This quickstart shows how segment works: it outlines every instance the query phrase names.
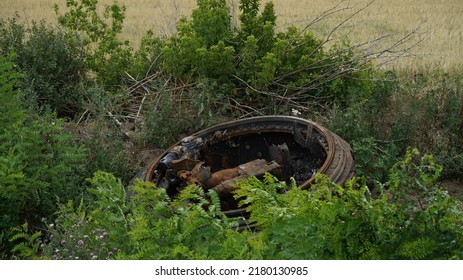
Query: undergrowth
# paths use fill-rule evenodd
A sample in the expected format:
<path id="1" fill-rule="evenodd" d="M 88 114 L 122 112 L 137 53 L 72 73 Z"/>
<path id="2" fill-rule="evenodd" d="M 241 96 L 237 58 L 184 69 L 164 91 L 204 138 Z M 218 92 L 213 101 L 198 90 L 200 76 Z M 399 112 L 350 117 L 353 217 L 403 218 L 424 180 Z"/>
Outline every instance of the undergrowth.
<path id="1" fill-rule="evenodd" d="M 258 0 L 240 0 L 239 25 L 233 25 L 226 0 L 199 0 L 191 16 L 178 21 L 176 34 L 168 38 L 157 37 L 148 29 L 137 51 L 119 37 L 125 17 L 125 7 L 114 2 L 99 13 L 98 1 L 68 0 L 64 9 L 56 9 L 59 27 L 34 22 L 27 26 L 20 23 L 18 15 L 0 22 L 0 198 L 0 257 L 5 258 L 87 259 L 333 259 L 437 259 L 462 258 L 461 205 L 438 186 L 437 179 L 463 179 L 463 76 L 461 72 L 445 73 L 437 69 L 426 73 L 386 71 L 375 68 L 368 55 L 342 40 L 329 45 L 309 30 L 276 28 L 277 15 L 271 2 L 261 8 Z M 341 188 L 320 175 L 310 191 L 303 191 L 266 176 L 262 182 L 254 178 L 241 183 L 237 195 L 248 204 L 259 231 L 236 231 L 240 220 L 224 217 L 215 193 L 205 193 L 200 187 L 190 186 L 174 201 L 150 182 L 137 182 L 133 188 L 135 195 L 129 202 L 125 199 L 127 184 L 140 167 L 133 165 L 133 151 L 145 147 L 165 148 L 187 135 L 225 120 L 268 114 L 293 114 L 320 122 L 349 142 L 355 152 L 356 178 Z M 414 147 L 431 156 L 418 158 Z"/>
<path id="2" fill-rule="evenodd" d="M 255 178 L 246 179 L 237 184 L 236 198 L 240 198 L 250 213 L 249 223 L 255 223 L 255 230 L 242 229 L 237 231 L 240 219 L 226 217 L 221 210 L 219 197 L 212 191 L 205 193 L 201 187 L 192 185 L 186 188 L 172 201 L 164 190 L 149 182 L 137 181 L 132 188 L 134 195 L 130 202 L 126 202 L 124 189 L 120 182 L 108 173 L 99 172 L 91 179 L 92 193 L 97 199 L 85 208 L 71 204 L 63 205 L 48 230 L 49 237 L 34 256 L 42 258 L 87 259 L 105 258 L 110 259 L 313 259 L 460 259 L 463 255 L 463 215 L 461 202 L 451 197 L 436 184 L 442 169 L 429 154 L 421 157 L 416 149 L 409 149 L 403 160 L 396 163 L 390 170 L 387 181 L 382 182 L 378 196 L 372 196 L 363 179 L 355 178 L 341 186 L 334 184 L 325 175 L 317 175 L 315 182 L 308 191 L 278 181 L 268 173 L 262 181 Z M 22 244 L 30 244 L 32 249 L 20 247 L 13 252 L 19 257 L 28 257 L 29 252 L 38 248 L 39 240 L 17 233 L 13 240 L 23 240 Z"/>

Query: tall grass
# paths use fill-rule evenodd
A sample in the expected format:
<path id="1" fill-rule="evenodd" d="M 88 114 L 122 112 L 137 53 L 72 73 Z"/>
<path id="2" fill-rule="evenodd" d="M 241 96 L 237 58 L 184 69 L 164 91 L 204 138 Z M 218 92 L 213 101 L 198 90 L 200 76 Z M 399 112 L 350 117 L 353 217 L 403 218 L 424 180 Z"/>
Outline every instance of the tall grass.
<path id="1" fill-rule="evenodd" d="M 463 64 L 463 0 L 377 0 L 336 31 L 332 36 L 340 38 L 347 35 L 350 40 L 355 43 L 369 41 L 379 36 L 394 33 L 401 37 L 420 26 L 420 45 L 412 49 L 411 55 L 387 66 L 401 69 L 405 68 L 419 71 L 424 69 L 435 68 L 450 70 L 461 68 Z M 196 0 L 118 0 L 127 7 L 126 22 L 123 37 L 131 41 L 134 47 L 138 46 L 139 40 L 148 29 L 154 30 L 158 35 L 167 36 L 175 32 L 175 24 L 180 17 L 189 15 L 196 4 Z M 303 27 L 325 11 L 337 6 L 339 11 L 311 26 L 311 29 L 321 36 L 325 35 L 353 13 L 368 4 L 371 0 L 273 0 L 279 20 L 278 24 L 281 28 L 293 24 Z M 0 5 L 0 18 L 7 19 L 16 11 L 27 21 L 44 19 L 55 24 L 55 17 L 52 7 L 54 3 L 58 3 L 61 7 L 65 7 L 65 0 L 1 0 Z M 231 9 L 237 14 L 238 10 L 238 0 L 227 0 Z M 113 0 L 100 0 L 101 4 L 113 3 Z"/>

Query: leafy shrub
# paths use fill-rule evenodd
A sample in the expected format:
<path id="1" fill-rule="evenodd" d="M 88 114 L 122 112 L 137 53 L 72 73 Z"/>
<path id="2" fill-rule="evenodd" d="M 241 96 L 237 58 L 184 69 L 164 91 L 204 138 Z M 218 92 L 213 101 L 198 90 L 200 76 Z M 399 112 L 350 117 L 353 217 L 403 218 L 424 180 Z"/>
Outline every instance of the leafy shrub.
<path id="1" fill-rule="evenodd" d="M 59 30 L 46 26 L 44 22 L 37 23 L 33 22 L 31 27 L 27 28 L 17 23 L 18 18 L 15 17 L 8 22 L 0 22 L 0 34 L 5 36 L 0 42 L 0 53 L 6 54 L 13 50 L 17 55 L 15 61 L 19 66 L 24 74 L 21 86 L 28 104 L 32 107 L 37 107 L 43 109 L 49 109 L 53 112 L 57 112 L 59 116 L 72 117 L 81 110 L 81 84 L 84 79 L 83 55 L 79 40 L 67 36 Z"/>
<path id="2" fill-rule="evenodd" d="M 89 135 L 80 139 L 80 143 L 87 149 L 87 155 L 86 159 L 87 163 L 85 170 L 87 176 L 91 176 L 93 172 L 100 171 L 110 172 L 127 183 L 135 173 L 136 166 L 130 166 L 130 159 L 128 153 L 125 148 L 124 136 L 119 127 L 106 121 L 95 121 L 87 125 L 87 132 Z"/>
<path id="3" fill-rule="evenodd" d="M 231 16 L 228 10 L 227 4 L 225 0 L 197 0 L 197 9 L 193 10 L 192 15 L 191 28 L 200 41 L 202 46 L 209 48 L 218 43 L 232 37 L 231 26 Z"/>
<path id="4" fill-rule="evenodd" d="M 102 16 L 97 12 L 98 0 L 66 0 L 67 11 L 63 14 L 59 14 L 59 7 L 55 4 L 55 12 L 58 16 L 58 20 L 61 26 L 65 28 L 69 36 L 80 38 L 83 42 L 85 53 L 84 60 L 88 69 L 94 71 L 97 75 L 98 80 L 104 85 L 110 86 L 115 85 L 120 85 L 124 71 L 128 69 L 132 58 L 132 50 L 129 46 L 129 41 L 121 41 L 118 37 L 122 30 L 125 17 L 125 6 L 120 6 L 116 2 L 111 5 L 106 5 Z"/>
<path id="5" fill-rule="evenodd" d="M 129 255 L 122 256 L 123 258 L 144 259 L 196 259 L 215 258 L 224 259 L 221 255 L 223 242 L 229 234 L 231 223 L 221 211 L 219 199 L 215 193 L 211 193 L 210 200 L 206 199 L 204 191 L 198 186 L 187 187 L 178 198 L 171 203 L 164 189 L 156 189 L 153 184 L 138 181 L 133 188 L 136 194 L 134 198 L 133 215 L 134 223 L 129 234 L 134 251 Z"/>
<path id="6" fill-rule="evenodd" d="M 7 57 L 10 52 L 14 51 L 19 54 L 24 46 L 24 41 L 27 33 L 26 29 L 23 24 L 18 23 L 19 16 L 16 12 L 12 18 L 8 20 L 0 19 L 0 54 Z"/>
<path id="7" fill-rule="evenodd" d="M 434 155 L 437 161 L 444 166 L 444 176 L 449 177 L 461 177 L 463 169 L 463 160 L 461 152 L 463 148 L 463 119 L 461 116 L 461 110 L 463 107 L 463 92 L 460 90 L 463 83 L 462 73 L 448 74 L 437 71 L 426 74 L 417 80 L 405 80 L 401 89 L 397 93 L 397 102 L 393 105 L 401 109 L 402 114 L 395 117 L 395 122 L 392 133 L 399 134 L 395 137 L 410 138 L 408 143 L 412 143 L 421 150 L 424 150 Z"/>
<path id="8" fill-rule="evenodd" d="M 128 228 L 126 198 L 125 190 L 120 181 L 108 173 L 100 172 L 96 172 L 92 178 L 88 179 L 92 186 L 89 191 L 96 198 L 91 202 L 87 202 L 87 207 L 84 206 L 83 199 L 76 208 L 73 202 L 61 205 L 57 213 L 58 215 L 54 221 L 48 221 L 47 228 L 48 239 L 42 246 L 42 253 L 46 258 L 55 259 L 113 259 L 117 253 L 126 241 L 126 232 Z"/>
<path id="9" fill-rule="evenodd" d="M 463 149 L 462 134 L 463 120 L 460 113 L 463 106 L 463 98 L 461 90 L 462 80 L 461 73 L 446 73 L 435 71 L 422 75 L 404 76 L 399 80 L 391 75 L 385 76 L 390 82 L 382 82 L 381 86 L 375 88 L 375 94 L 366 99 L 352 103 L 346 108 L 338 108 L 332 111 L 328 127 L 336 132 L 349 142 L 362 144 L 357 146 L 365 151 L 366 146 L 362 146 L 365 138 L 373 138 L 376 146 L 376 150 L 380 149 L 386 154 L 392 155 L 395 151 L 399 155 L 409 146 L 413 146 L 434 155 L 436 161 L 445 167 L 443 173 L 443 177 L 461 177 L 462 163 L 461 150 Z M 391 167 L 385 166 L 384 171 Z"/>
<path id="10" fill-rule="evenodd" d="M 22 85 L 26 98 L 37 103 L 39 107 L 49 107 L 53 112 L 57 112 L 59 116 L 68 116 L 72 117 L 82 110 L 81 89 L 81 84 L 84 78 L 84 69 L 82 51 L 80 46 L 67 38 L 62 32 L 46 27 L 44 23 L 36 24 L 34 23 L 30 31 L 30 35 L 21 53 L 18 54 L 19 61 L 22 69 L 26 75 Z"/>
<path id="11" fill-rule="evenodd" d="M 196 80 L 209 79 L 232 85 L 241 90 L 235 91 L 238 97 L 255 103 L 259 99 L 264 98 L 262 91 L 270 91 L 291 96 L 295 95 L 303 101 L 309 100 L 314 96 L 322 96 L 330 100 L 338 99 L 342 101 L 349 100 L 350 96 L 367 96 L 371 93 L 373 84 L 370 78 L 374 74 L 369 65 L 357 57 L 354 51 L 345 43 L 339 44 L 327 51 L 322 40 L 316 38 L 313 34 L 301 31 L 294 27 L 289 28 L 286 32 L 275 34 L 276 17 L 272 3 L 267 3 L 259 16 L 259 0 L 240 0 L 240 17 L 241 25 L 234 30 L 230 25 L 230 15 L 224 0 L 198 1 L 198 7 L 193 11 L 192 20 L 182 19 L 177 26 L 178 35 L 168 40 L 163 48 L 163 69 L 187 82 Z"/>
<path id="12" fill-rule="evenodd" d="M 0 82 L 1 86 L 0 101 L 0 198 L 3 202 L 0 207 L 0 232 L 20 224 L 27 220 L 30 225 L 36 225 L 41 218 L 49 215 L 56 210 L 56 201 L 61 200 L 65 201 L 78 198 L 84 190 L 80 186 L 83 179 L 81 171 L 83 166 L 84 151 L 74 143 L 70 135 L 61 132 L 61 121 L 50 115 L 38 116 L 26 110 L 20 93 L 16 87 L 20 77 L 12 61 L 13 57 L 7 57 L 0 56 Z"/>
<path id="13" fill-rule="evenodd" d="M 11 236 L 8 241 L 13 244 L 15 244 L 11 251 L 14 257 L 22 259 L 37 259 L 38 253 L 39 253 L 40 239 L 42 232 L 38 231 L 32 234 L 29 234 L 29 226 L 27 222 L 23 224 L 13 228 L 9 231 Z"/>
<path id="14" fill-rule="evenodd" d="M 383 186 L 383 191 L 378 198 L 372 198 L 364 182 L 358 179 L 351 180 L 343 188 L 334 184 L 320 174 L 309 192 L 292 188 L 282 195 L 275 191 L 283 186 L 268 176 L 263 183 L 252 179 L 241 183 L 236 196 L 244 199 L 242 203 L 250 203 L 252 208 L 250 221 L 256 221 L 261 231 L 257 236 L 267 245 L 264 250 L 264 258 L 289 259 L 439 259 L 461 258 L 463 241 L 461 232 L 462 222 L 461 203 L 451 198 L 448 194 L 437 187 L 436 183 L 442 167 L 435 164 L 430 156 L 425 156 L 419 159 L 417 150 L 409 150 L 403 161 L 399 162 L 391 169 L 388 181 Z"/>
<path id="15" fill-rule="evenodd" d="M 131 69 L 127 69 L 130 74 L 138 80 L 148 77 L 154 73 L 161 71 L 161 59 L 162 49 L 164 45 L 164 41 L 160 38 L 155 36 L 151 30 L 148 30 L 141 40 L 139 49 L 135 52 Z"/>
<path id="16" fill-rule="evenodd" d="M 436 184 L 442 168 L 428 154 L 420 158 L 417 149 L 409 149 L 404 159 L 393 166 L 386 182 L 381 183 L 378 197 L 371 196 L 364 180 L 356 178 L 342 186 L 334 184 L 325 175 L 318 175 L 310 190 L 302 190 L 278 181 L 268 173 L 263 180 L 252 178 L 241 181 L 235 195 L 251 211 L 249 222 L 254 222 L 257 227 L 256 231 L 236 230 L 240 220 L 227 218 L 221 211 L 219 199 L 214 192 L 205 193 L 200 186 L 188 186 L 173 201 L 162 188 L 156 188 L 152 182 L 136 181 L 132 187 L 134 193 L 129 204 L 125 203 L 123 187 L 112 175 L 98 172 L 91 181 L 95 188 L 98 199 L 86 209 L 86 214 L 77 215 L 82 211 L 67 207 L 72 218 L 62 210 L 57 220 L 60 225 L 65 224 L 72 228 L 77 220 L 88 222 L 90 228 L 105 228 L 108 232 L 107 249 L 119 248 L 115 257 L 119 259 L 457 259 L 462 258 L 463 239 L 462 230 L 463 224 L 461 202 L 453 199 Z M 54 243 L 49 243 L 51 253 L 64 247 L 59 242 L 61 235 Z"/>

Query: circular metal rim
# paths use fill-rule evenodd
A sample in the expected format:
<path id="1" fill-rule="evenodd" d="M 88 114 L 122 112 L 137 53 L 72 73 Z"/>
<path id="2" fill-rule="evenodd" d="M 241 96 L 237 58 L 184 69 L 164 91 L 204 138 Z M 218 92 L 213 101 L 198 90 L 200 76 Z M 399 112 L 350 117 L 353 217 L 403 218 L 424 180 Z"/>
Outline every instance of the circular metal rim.
<path id="1" fill-rule="evenodd" d="M 326 172 L 333 160 L 335 149 L 335 141 L 332 132 L 317 123 L 310 120 L 292 116 L 277 116 L 273 115 L 271 116 L 260 116 L 226 122 L 199 131 L 190 135 L 193 137 L 210 134 L 216 131 L 225 129 L 229 127 L 234 127 L 247 124 L 279 122 L 286 122 L 298 124 L 306 124 L 311 125 L 314 127 L 325 137 L 328 147 L 326 158 L 323 164 L 317 172 L 322 173 Z M 179 145 L 180 140 L 157 157 L 149 164 L 145 174 L 143 176 L 144 181 L 152 181 L 154 172 L 159 161 L 174 147 Z M 302 189 L 307 189 L 314 180 L 314 176 L 313 176 L 298 186 Z"/>

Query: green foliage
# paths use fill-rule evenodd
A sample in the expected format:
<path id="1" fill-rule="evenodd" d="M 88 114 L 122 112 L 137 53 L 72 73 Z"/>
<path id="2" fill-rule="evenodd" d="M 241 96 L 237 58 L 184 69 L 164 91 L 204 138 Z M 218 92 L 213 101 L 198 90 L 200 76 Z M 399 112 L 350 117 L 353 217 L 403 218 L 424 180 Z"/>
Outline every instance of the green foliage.
<path id="1" fill-rule="evenodd" d="M 157 188 L 152 182 L 136 181 L 131 188 L 133 195 L 128 204 L 125 199 L 125 191 L 119 180 L 106 173 L 96 173 L 90 181 L 94 187 L 91 191 L 97 199 L 84 210 L 82 205 L 75 209 L 70 203 L 61 209 L 54 225 L 49 225 L 50 240 L 46 245 L 45 256 L 52 258 L 76 258 L 76 245 L 80 236 L 91 236 L 90 229 L 105 229 L 106 233 L 98 237 L 93 245 L 82 239 L 79 246 L 85 249 L 79 258 L 93 258 L 98 251 L 98 258 L 111 252 L 117 259 L 459 259 L 463 257 L 463 215 L 461 202 L 453 199 L 435 184 L 443 167 L 436 164 L 430 156 L 426 155 L 420 158 L 416 149 L 410 149 L 403 160 L 396 163 L 390 171 L 388 180 L 381 185 L 378 196 L 372 197 L 364 180 L 355 178 L 342 186 L 332 183 L 326 176 L 319 174 L 309 190 L 302 190 L 296 187 L 294 182 L 288 187 L 267 173 L 262 180 L 251 178 L 239 182 L 235 196 L 251 211 L 248 223 L 254 222 L 258 230 L 236 230 L 240 220 L 227 218 L 221 210 L 220 200 L 215 192 L 206 192 L 199 186 L 188 186 L 174 198 L 170 198 L 162 188 Z M 64 255 L 64 248 L 74 249 L 73 254 Z M 69 239 L 74 246 L 67 248 Z"/>
<path id="2" fill-rule="evenodd" d="M 435 161 L 444 166 L 443 177 L 461 177 L 463 164 L 461 150 L 463 149 L 462 134 L 463 120 L 461 116 L 461 109 L 463 105 L 463 97 L 461 89 L 463 79 L 461 73 L 445 73 L 437 71 L 425 74 L 409 76 L 404 74 L 399 81 L 396 73 L 388 72 L 384 73 L 379 81 L 377 81 L 371 96 L 358 100 L 351 100 L 348 106 L 333 106 L 327 119 L 326 126 L 350 143 L 356 153 L 357 175 L 367 175 L 370 179 L 384 181 L 387 171 L 397 159 L 399 155 L 403 154 L 408 146 L 413 146 L 434 155 Z"/>
<path id="3" fill-rule="evenodd" d="M 83 80 L 84 74 L 84 70 L 83 59 L 81 55 L 82 50 L 78 44 L 71 41 L 60 31 L 56 31 L 47 26 L 43 23 L 37 24 L 34 23 L 29 31 L 30 35 L 21 52 L 17 54 L 21 68 L 25 75 L 22 87 L 27 99 L 37 103 L 38 106 L 48 108 L 62 116 L 72 116 L 81 110 L 80 85 Z"/>
<path id="4" fill-rule="evenodd" d="M 241 13 L 240 17 L 241 25 L 241 35 L 244 39 L 252 35 L 257 37 L 260 43 L 261 51 L 264 53 L 270 51 L 272 41 L 273 41 L 274 30 L 276 23 L 276 15 L 275 15 L 273 2 L 266 3 L 263 11 L 261 15 L 258 15 L 259 11 L 260 2 L 253 0 L 244 0 L 240 2 L 240 9 Z"/>
<path id="5" fill-rule="evenodd" d="M 148 30 L 141 40 L 139 49 L 135 52 L 131 69 L 128 69 L 128 71 L 134 78 L 138 80 L 142 78 L 147 77 L 152 74 L 156 72 L 160 71 L 161 63 L 160 58 L 162 53 L 162 49 L 164 45 L 164 41 L 154 35 L 154 33 L 150 30 Z"/>
<path id="6" fill-rule="evenodd" d="M 364 181 L 357 179 L 350 181 L 343 188 L 332 183 L 325 177 L 319 174 L 310 192 L 291 187 L 284 195 L 275 195 L 280 186 L 275 185 L 275 180 L 266 179 L 263 183 L 252 179 L 241 183 L 237 196 L 251 203 L 251 220 L 258 223 L 260 231 L 258 236 L 266 244 L 264 258 L 289 259 L 437 259 L 462 258 L 462 229 L 463 225 L 461 203 L 454 200 L 445 192 L 437 187 L 436 182 L 442 167 L 435 164 L 431 156 L 424 156 L 419 160 L 417 150 L 410 150 L 402 161 L 398 162 L 391 170 L 388 181 L 383 187 L 383 191 L 378 198 L 372 198 Z"/>
<path id="7" fill-rule="evenodd" d="M 79 41 L 75 38 L 69 38 L 60 30 L 49 27 L 43 22 L 37 23 L 33 21 L 31 27 L 27 28 L 17 23 L 17 16 L 7 22 L 1 21 L 0 26 L 0 34 L 6 37 L 0 40 L 0 53 L 7 55 L 11 50 L 17 54 L 15 61 L 21 69 L 24 75 L 20 85 L 24 93 L 24 97 L 30 106 L 42 109 L 49 109 L 61 116 L 72 116 L 81 110 L 81 84 L 84 79 L 84 69 L 82 51 Z"/>
<path id="8" fill-rule="evenodd" d="M 10 52 L 14 51 L 20 53 L 24 45 L 24 41 L 26 36 L 27 30 L 22 24 L 18 23 L 19 16 L 16 12 L 12 18 L 7 21 L 3 19 L 0 19 L 0 54 L 4 56 L 8 55 Z"/>
<path id="9" fill-rule="evenodd" d="M 397 88 L 399 83 L 394 73 L 383 73 L 375 83 L 373 90 L 374 94 L 368 97 L 348 100 L 348 106 L 342 106 L 335 104 L 332 108 L 330 113 L 328 127 L 349 142 L 354 141 L 363 141 L 363 139 L 370 137 L 379 140 L 398 140 L 397 136 L 390 135 L 387 130 L 388 122 L 387 116 L 392 113 L 389 107 L 393 93 Z"/>
<path id="10" fill-rule="evenodd" d="M 61 205 L 56 219 L 54 223 L 47 220 L 46 228 L 47 237 L 46 241 L 41 244 L 41 258 L 55 260 L 112 259 L 119 249 L 114 247 L 109 244 L 112 239 L 110 233 L 103 228 L 96 227 L 95 225 L 88 221 L 84 206 L 82 200 L 77 208 L 71 200 L 67 204 Z"/>
<path id="11" fill-rule="evenodd" d="M 126 232 L 129 227 L 129 223 L 126 217 L 129 210 L 128 206 L 126 204 L 127 198 L 125 189 L 120 180 L 115 178 L 112 174 L 99 171 L 94 174 L 93 178 L 87 180 L 92 184 L 92 188 L 87 189 L 96 199 L 92 210 L 89 214 L 89 221 L 94 225 L 100 228 L 107 228 L 109 231 L 113 245 L 118 245 L 124 242 Z"/>
<path id="12" fill-rule="evenodd" d="M 127 233 L 129 222 L 127 219 L 128 215 L 128 207 L 126 203 L 126 194 L 122 182 L 109 173 L 101 172 L 96 172 L 93 177 L 87 180 L 92 186 L 88 191 L 95 196 L 85 204 L 83 199 L 76 208 L 73 202 L 69 202 L 60 206 L 55 223 L 47 224 L 48 241 L 43 244 L 43 251 L 44 257 L 52 259 L 112 259 L 121 250 L 125 249 L 127 245 Z"/>
<path id="13" fill-rule="evenodd" d="M 163 48 L 163 60 L 162 69 L 187 82 L 205 79 L 215 80 L 223 84 L 228 84 L 239 90 L 230 90 L 235 96 L 252 103 L 258 103 L 266 98 L 259 93 L 265 90 L 296 97 L 303 101 L 315 96 L 323 96 L 327 101 L 338 99 L 345 102 L 351 98 L 358 98 L 371 95 L 373 83 L 370 78 L 374 75 L 369 64 L 362 61 L 347 43 L 338 44 L 325 52 L 323 41 L 309 32 L 301 31 L 292 26 L 285 32 L 275 34 L 276 18 L 273 3 L 267 3 L 259 15 L 259 0 L 240 1 L 241 25 L 234 30 L 230 28 L 230 16 L 224 0 L 198 1 L 198 7 L 193 11 L 192 20 L 182 19 L 177 25 L 178 36 L 168 40 Z"/>
<path id="14" fill-rule="evenodd" d="M 134 223 L 132 229 L 129 233 L 131 243 L 134 249 L 133 254 L 122 256 L 122 258 L 139 259 L 223 259 L 231 254 L 225 254 L 224 245 L 238 247 L 229 241 L 225 242 L 229 238 L 239 239 L 231 229 L 235 223 L 226 218 L 221 211 L 220 202 L 217 196 L 214 192 L 209 193 L 210 199 L 206 199 L 204 191 L 199 186 L 190 186 L 183 190 L 178 197 L 171 203 L 164 189 L 158 189 L 151 183 L 137 181 L 133 187 L 133 191 L 137 194 L 133 198 L 133 215 Z"/>
<path id="15" fill-rule="evenodd" d="M 42 234 L 39 230 L 32 234 L 29 234 L 29 227 L 27 222 L 22 225 L 15 227 L 10 230 L 11 237 L 9 238 L 9 242 L 15 244 L 11 251 L 12 255 L 17 258 L 24 259 L 35 259 L 38 255 L 40 244 L 40 240 L 39 238 Z"/>
<path id="16" fill-rule="evenodd" d="M 262 227 L 267 227 L 271 225 L 277 217 L 285 216 L 285 202 L 281 200 L 280 192 L 286 188 L 286 184 L 283 182 L 278 182 L 275 177 L 269 174 L 265 174 L 263 181 L 261 181 L 254 177 L 240 182 L 237 185 L 238 188 L 234 197 L 238 199 L 242 198 L 240 205 L 241 206 L 249 205 L 247 210 L 251 212 L 250 222 L 255 222 Z M 294 182 L 291 188 L 296 188 Z"/>
<path id="17" fill-rule="evenodd" d="M 225 0 L 197 0 L 197 8 L 192 13 L 191 27 L 195 34 L 201 42 L 201 45 L 207 49 L 217 44 L 221 41 L 222 42 L 232 38 L 231 25 L 231 16 L 228 10 L 227 4 Z"/>
<path id="18" fill-rule="evenodd" d="M 129 182 L 135 172 L 136 166 L 130 166 L 131 162 L 125 147 L 124 139 L 125 135 L 121 132 L 119 127 L 111 123 L 100 121 L 95 121 L 87 126 L 89 136 L 88 136 L 80 140 L 80 143 L 87 149 L 87 156 L 86 158 L 87 164 L 85 169 L 87 177 L 92 175 L 93 172 L 100 171 L 110 172 L 125 182 Z"/>
<path id="19" fill-rule="evenodd" d="M 21 94 L 16 88 L 19 76 L 12 62 L 13 56 L 8 58 L 0 57 L 0 81 L 2 82 L 0 96 L 0 198 L 3 202 L 0 206 L 0 232 L 23 223 L 25 219 L 32 225 L 36 225 L 40 218 L 49 215 L 55 211 L 57 201 L 78 198 L 82 191 L 80 185 L 82 178 L 81 170 L 83 166 L 84 151 L 80 147 L 75 146 L 71 137 L 61 131 L 61 121 L 50 115 L 38 116 L 27 111 L 23 103 Z"/>
<path id="20" fill-rule="evenodd" d="M 461 152 L 463 148 L 463 119 L 461 115 L 463 104 L 463 93 L 461 89 L 463 84 L 463 76 L 459 73 L 448 74 L 440 71 L 435 71 L 422 76 L 418 76 L 404 80 L 395 94 L 391 107 L 401 114 L 393 114 L 389 117 L 392 124 L 391 131 L 395 138 L 407 138 L 406 144 L 413 145 L 434 155 L 436 160 L 445 167 L 443 176 L 450 177 L 461 177 L 463 169 L 463 158 Z"/>
<path id="21" fill-rule="evenodd" d="M 229 46 L 225 46 L 224 41 L 220 41 L 215 45 L 211 46 L 209 50 L 205 48 L 200 48 L 196 50 L 197 62 L 197 72 L 200 78 L 207 78 L 216 80 L 220 82 L 228 82 L 230 73 L 234 73 L 235 69 L 234 62 L 234 49 Z"/>
<path id="22" fill-rule="evenodd" d="M 351 142 L 353 150 L 355 151 L 356 175 L 360 177 L 365 176 L 369 182 L 377 181 L 382 182 L 387 180 L 388 172 L 388 168 L 392 167 L 396 161 L 399 154 L 399 149 L 395 144 L 391 143 L 382 145 L 370 137 L 358 140 L 354 140 Z"/>
<path id="23" fill-rule="evenodd" d="M 69 36 L 77 36 L 83 40 L 85 51 L 85 62 L 87 67 L 96 73 L 99 81 L 105 85 L 117 85 L 121 84 L 120 79 L 122 78 L 124 71 L 128 69 L 132 58 L 132 52 L 128 41 L 121 41 L 118 37 L 123 28 L 123 22 L 125 18 L 125 6 L 119 6 L 116 1 L 111 5 L 106 5 L 102 15 L 99 14 L 97 8 L 98 4 L 98 0 L 66 0 L 67 11 L 60 15 L 58 5 L 55 5 L 55 12 L 58 16 L 58 20 L 61 26 L 66 28 Z"/>

